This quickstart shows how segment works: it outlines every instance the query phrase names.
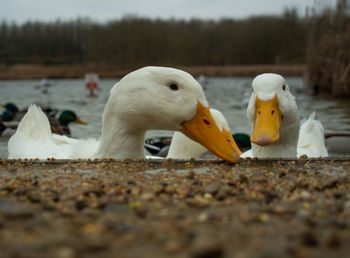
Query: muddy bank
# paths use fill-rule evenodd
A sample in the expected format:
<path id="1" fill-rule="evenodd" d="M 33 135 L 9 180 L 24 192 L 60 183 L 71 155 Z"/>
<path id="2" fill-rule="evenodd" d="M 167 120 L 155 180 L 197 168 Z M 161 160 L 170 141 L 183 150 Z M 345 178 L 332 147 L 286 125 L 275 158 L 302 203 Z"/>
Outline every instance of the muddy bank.
<path id="1" fill-rule="evenodd" d="M 53 65 L 52 66 L 34 65 L 14 65 L 8 66 L 4 65 L 0 65 L 0 79 L 32 79 L 55 78 L 84 78 L 85 73 L 97 73 L 102 78 L 119 78 L 136 69 L 141 67 L 136 67 L 133 69 L 122 69 L 108 65 L 99 65 L 91 64 L 89 65 L 74 65 L 70 66 L 66 65 L 57 66 Z M 271 72 L 278 73 L 284 76 L 300 76 L 304 75 L 305 65 L 248 65 L 246 66 L 205 66 L 183 67 L 175 67 L 181 69 L 182 69 L 190 73 L 196 77 L 200 75 L 215 77 L 242 76 L 254 76 L 266 72 Z"/>
<path id="2" fill-rule="evenodd" d="M 244 161 L 237 166 L 217 161 L 197 161 L 185 162 L 165 161 L 157 162 L 131 161 L 61 162 L 55 161 L 41 162 L 1 160 L 0 165 L 0 257 L 146 257 L 197 257 L 348 257 L 350 250 L 350 167 L 350 159 L 302 160 L 296 161 Z"/>

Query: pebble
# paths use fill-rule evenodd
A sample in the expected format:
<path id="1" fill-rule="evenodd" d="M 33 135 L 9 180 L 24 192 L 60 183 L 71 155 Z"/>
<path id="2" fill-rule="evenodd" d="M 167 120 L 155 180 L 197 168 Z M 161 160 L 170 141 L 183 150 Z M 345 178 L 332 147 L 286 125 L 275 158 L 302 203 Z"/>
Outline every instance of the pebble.
<path id="1" fill-rule="evenodd" d="M 169 241 L 166 243 L 164 248 L 166 253 L 170 254 L 174 254 L 178 253 L 182 250 L 183 246 L 182 245 L 179 241 L 173 240 L 171 241 Z"/>
<path id="2" fill-rule="evenodd" d="M 31 192 L 33 193 L 30 193 L 28 197 L 31 202 L 36 203 L 40 202 L 41 197 L 39 193 L 35 192 Z"/>
<path id="3" fill-rule="evenodd" d="M 151 201 L 155 199 L 155 194 L 148 192 L 144 192 L 143 194 L 142 192 L 141 198 L 146 201 Z"/>
<path id="4" fill-rule="evenodd" d="M 318 245 L 318 241 L 314 233 L 309 231 L 302 234 L 302 244 L 309 247 L 316 247 Z"/>
<path id="5" fill-rule="evenodd" d="M 74 258 L 76 257 L 74 249 L 69 247 L 63 247 L 59 249 L 56 252 L 56 257 L 59 258 Z"/>
<path id="6" fill-rule="evenodd" d="M 0 198 L 0 215 L 2 214 L 5 218 L 16 219 L 20 219 L 29 218 L 33 216 L 34 214 L 33 212 L 27 205 L 8 200 L 9 199 Z"/>
<path id="7" fill-rule="evenodd" d="M 344 206 L 344 211 L 349 212 L 350 214 L 350 200 L 345 202 L 343 208 Z"/>
<path id="8" fill-rule="evenodd" d="M 224 250 L 220 242 L 211 238 L 201 236 L 201 237 L 195 239 L 195 241 L 192 246 L 191 251 L 191 256 L 194 258 L 217 257 L 216 258 L 224 257 Z"/>
<path id="9" fill-rule="evenodd" d="M 329 248 L 335 249 L 339 247 L 340 247 L 341 243 L 341 241 L 338 233 L 334 232 L 332 232 L 327 238 L 326 243 Z"/>
<path id="10" fill-rule="evenodd" d="M 217 193 L 220 187 L 220 185 L 218 184 L 210 184 L 206 186 L 204 190 L 207 193 L 214 195 Z"/>
<path id="11" fill-rule="evenodd" d="M 134 210 L 136 215 L 140 217 L 141 218 L 145 218 L 148 212 L 148 209 L 144 206 L 138 206 L 140 207 L 136 207 Z"/>

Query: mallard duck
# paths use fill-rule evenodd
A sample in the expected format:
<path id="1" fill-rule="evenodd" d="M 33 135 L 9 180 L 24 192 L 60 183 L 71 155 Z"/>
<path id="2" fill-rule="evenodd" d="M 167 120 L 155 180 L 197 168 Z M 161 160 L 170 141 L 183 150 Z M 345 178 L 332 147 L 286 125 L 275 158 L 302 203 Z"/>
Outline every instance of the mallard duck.
<path id="1" fill-rule="evenodd" d="M 0 136 L 9 137 L 15 133 L 17 127 L 19 122 L 15 122 L 9 121 L 11 122 L 3 121 L 2 121 L 0 117 Z"/>
<path id="2" fill-rule="evenodd" d="M 70 110 L 63 110 L 60 114 L 57 109 L 52 108 L 48 106 L 41 106 L 40 107 L 44 112 L 47 116 L 49 120 L 52 132 L 56 134 L 65 135 L 70 136 L 71 135 L 69 127 L 69 124 L 73 122 L 86 125 L 84 121 L 78 117 L 74 111 Z M 15 103 L 10 102 L 0 106 L 5 107 L 5 111 L 1 114 L 2 121 L 7 122 L 12 122 L 10 128 L 15 130 L 16 126 L 16 122 L 19 122 L 27 111 L 27 109 L 23 110 L 19 110 Z M 7 127 L 6 123 L 2 124 Z M 15 133 L 13 131 L 11 134 Z"/>
<path id="3" fill-rule="evenodd" d="M 192 140 L 182 133 L 180 132 L 175 132 L 172 138 L 167 158 L 178 159 L 183 159 L 198 158 L 204 153 L 208 151 L 205 147 L 198 143 Z M 225 118 L 221 112 L 215 109 L 210 108 L 210 111 L 213 117 L 221 132 L 228 137 L 232 136 L 230 128 Z M 241 154 L 241 152 L 237 146 L 234 147 L 237 153 Z"/>
<path id="4" fill-rule="evenodd" d="M 14 103 L 10 102 L 9 102 L 5 104 L 0 104 L 0 106 L 4 108 L 5 110 L 2 114 L 2 120 L 6 122 L 10 121 L 19 120 L 22 118 L 25 112 L 24 111 L 22 115 L 22 113 Z"/>
<path id="5" fill-rule="evenodd" d="M 52 132 L 56 134 L 65 135 L 70 136 L 71 134 L 69 126 L 69 124 L 73 122 L 76 123 L 86 125 L 86 122 L 85 122 L 77 116 L 75 112 L 70 110 L 63 110 L 59 115 L 57 120 L 54 116 L 48 116 Z"/>
<path id="6" fill-rule="evenodd" d="M 15 131 L 16 130 L 12 130 L 17 128 L 18 122 L 14 122 L 10 121 L 14 118 L 14 113 L 9 110 L 6 109 L 1 115 L 0 118 L 0 136 L 6 136 L 4 137 L 11 136 Z"/>
<path id="7" fill-rule="evenodd" d="M 285 79 L 281 76 L 277 74 L 266 73 L 258 76 L 253 80 L 252 87 L 252 92 L 247 110 L 247 115 L 252 125 L 252 131 L 251 136 L 252 148 L 247 152 L 243 153 L 241 157 L 276 158 L 295 158 L 305 154 L 309 157 L 323 157 L 328 155 L 324 143 L 323 127 L 320 122 L 315 120 L 312 114 L 305 125 L 301 129 L 295 97 L 291 93 Z M 300 146 L 297 145 L 299 140 Z"/>
<path id="8" fill-rule="evenodd" d="M 9 158 L 35 158 L 44 159 L 53 157 L 59 159 L 92 158 L 112 158 L 116 159 L 133 158 L 140 159 L 144 158 L 144 140 L 146 131 L 154 129 L 180 131 L 192 139 L 200 143 L 213 153 L 221 158 L 230 162 L 238 162 L 240 158 L 235 148 L 235 144 L 232 136 L 222 133 L 216 124 L 209 110 L 209 106 L 202 89 L 198 82 L 189 74 L 177 69 L 161 67 L 146 67 L 130 73 L 124 77 L 112 88 L 102 116 L 102 134 L 99 141 L 87 140 L 79 140 L 57 135 L 51 132 L 48 120 L 42 111 L 34 105 L 29 108 L 19 125 L 16 134 L 11 137 L 8 143 Z"/>

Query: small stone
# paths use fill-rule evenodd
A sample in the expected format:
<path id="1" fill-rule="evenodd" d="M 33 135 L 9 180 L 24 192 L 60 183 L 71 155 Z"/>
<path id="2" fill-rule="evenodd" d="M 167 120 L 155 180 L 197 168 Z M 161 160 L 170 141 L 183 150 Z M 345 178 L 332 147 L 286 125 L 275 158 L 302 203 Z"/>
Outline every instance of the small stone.
<path id="1" fill-rule="evenodd" d="M 220 185 L 218 184 L 209 184 L 211 185 L 207 185 L 204 190 L 207 193 L 214 195 L 217 193 L 220 187 Z"/>
<path id="2" fill-rule="evenodd" d="M 209 216 L 208 213 L 204 212 L 200 214 L 198 218 L 199 223 L 200 222 L 204 222 L 207 221 Z"/>
<path id="3" fill-rule="evenodd" d="M 259 220 L 264 223 L 265 223 L 269 221 L 269 215 L 268 215 L 264 213 L 263 213 L 259 215 Z"/>
<path id="4" fill-rule="evenodd" d="M 306 202 L 305 202 L 302 204 L 302 208 L 306 210 L 310 210 L 310 204 Z"/>
<path id="5" fill-rule="evenodd" d="M 122 234 L 126 233 L 130 233 L 139 231 L 139 227 L 137 225 L 129 224 L 123 224 L 116 226 L 116 230 L 118 233 L 122 233 Z"/>
<path id="6" fill-rule="evenodd" d="M 337 179 L 330 179 L 323 184 L 323 189 L 327 189 L 336 187 L 339 182 L 339 179 L 335 178 Z"/>
<path id="7" fill-rule="evenodd" d="M 308 191 L 303 191 L 300 193 L 300 197 L 305 200 L 310 199 L 311 195 Z"/>
<path id="8" fill-rule="evenodd" d="M 347 201 L 345 202 L 343 208 L 344 206 L 344 211 L 349 212 L 350 212 L 350 201 Z"/>
<path id="9" fill-rule="evenodd" d="M 72 258 L 76 257 L 75 254 L 74 249 L 73 249 L 69 247 L 64 247 L 60 248 L 57 252 L 57 257 L 60 258 Z"/>
<path id="10" fill-rule="evenodd" d="M 341 244 L 340 238 L 338 234 L 336 232 L 332 232 L 329 236 L 326 241 L 328 247 L 331 248 L 338 248 Z"/>
<path id="11" fill-rule="evenodd" d="M 129 205 L 130 210 L 131 209 L 135 209 L 141 206 L 141 203 L 138 201 L 134 201 L 136 202 L 130 202 Z"/>
<path id="12" fill-rule="evenodd" d="M 31 202 L 35 203 L 39 203 L 40 201 L 40 194 L 35 192 L 33 192 L 29 194 L 28 198 Z"/>
<path id="13" fill-rule="evenodd" d="M 186 173 L 186 178 L 190 179 L 194 179 L 195 177 L 195 173 L 192 169 L 190 172 Z"/>
<path id="14" fill-rule="evenodd" d="M 170 241 L 165 244 L 165 248 L 164 248 L 166 253 L 170 254 L 174 254 L 177 253 L 182 250 L 182 246 L 180 242 L 176 241 Z"/>
<path id="15" fill-rule="evenodd" d="M 307 156 L 305 155 L 304 155 L 300 156 L 300 157 L 297 161 L 297 165 L 299 166 L 303 166 L 307 161 Z"/>
<path id="16" fill-rule="evenodd" d="M 219 258 L 224 256 L 224 250 L 222 244 L 218 241 L 208 237 L 198 237 L 200 238 L 195 239 L 191 252 L 191 256 L 195 258 L 214 257 L 215 257 Z"/>
<path id="17" fill-rule="evenodd" d="M 154 200 L 155 196 L 154 194 L 149 192 L 144 192 L 146 193 L 142 193 L 141 198 L 146 201 L 150 201 Z"/>
<path id="18" fill-rule="evenodd" d="M 148 209 L 144 206 L 138 206 L 140 207 L 136 207 L 134 210 L 136 215 L 140 217 L 141 218 L 145 218 L 148 212 Z"/>
<path id="19" fill-rule="evenodd" d="M 205 199 L 209 201 L 213 199 L 214 198 L 212 194 L 208 193 L 205 193 L 204 196 Z"/>
<path id="20" fill-rule="evenodd" d="M 239 180 L 241 184 L 244 183 L 248 183 L 249 180 L 248 180 L 247 176 L 242 173 L 240 173 L 239 176 Z"/>
<path id="21" fill-rule="evenodd" d="M 81 200 L 77 200 L 75 203 L 76 208 L 77 210 L 81 210 L 85 208 L 87 205 L 86 201 L 83 199 L 79 199 Z"/>
<path id="22" fill-rule="evenodd" d="M 303 218 L 308 218 L 310 216 L 310 212 L 307 210 L 301 209 L 297 212 L 297 216 Z"/>
<path id="23" fill-rule="evenodd" d="M 312 247 L 316 247 L 318 245 L 318 241 L 315 235 L 311 232 L 306 232 L 302 234 L 302 244 L 306 246 Z"/>
<path id="24" fill-rule="evenodd" d="M 28 208 L 25 204 L 14 202 L 6 199 L 0 198 L 0 214 L 1 214 L 5 217 L 11 219 L 18 219 L 29 218 L 33 216 L 33 214 L 32 210 Z"/>
<path id="25" fill-rule="evenodd" d="M 94 235 L 102 233 L 104 230 L 104 228 L 102 224 L 92 223 L 88 223 L 84 225 L 83 230 L 85 234 L 94 234 Z"/>
<path id="26" fill-rule="evenodd" d="M 171 185 L 167 185 L 164 190 L 165 192 L 169 194 L 173 194 L 176 190 L 175 186 Z"/>
<path id="27" fill-rule="evenodd" d="M 186 204 L 191 207 L 202 208 L 208 207 L 209 205 L 208 201 L 206 200 L 202 197 L 202 199 L 200 199 L 200 197 L 195 196 L 195 198 L 192 198 L 186 199 Z"/>
<path id="28" fill-rule="evenodd" d="M 232 187 L 227 186 L 229 185 L 223 185 L 225 186 L 221 187 L 216 195 L 216 199 L 218 200 L 222 200 L 226 199 L 230 194 L 231 196 L 232 190 L 233 192 Z"/>

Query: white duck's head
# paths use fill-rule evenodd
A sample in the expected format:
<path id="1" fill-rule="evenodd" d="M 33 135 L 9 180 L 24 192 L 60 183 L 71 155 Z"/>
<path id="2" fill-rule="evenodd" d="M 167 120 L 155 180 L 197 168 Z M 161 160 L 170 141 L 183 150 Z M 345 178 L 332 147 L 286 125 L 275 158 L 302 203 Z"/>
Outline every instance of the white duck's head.
<path id="1" fill-rule="evenodd" d="M 257 76 L 253 81 L 252 86 L 252 92 L 247 110 L 247 114 L 253 126 L 251 137 L 251 142 L 261 146 L 265 146 L 288 140 L 288 137 L 291 137 L 291 129 L 296 137 L 298 137 L 299 125 L 299 121 L 297 107 L 294 96 L 291 93 L 285 79 L 278 74 L 266 73 Z M 297 144 L 295 141 L 295 149 Z"/>
<path id="2" fill-rule="evenodd" d="M 161 67 L 146 67 L 135 71 L 127 75 L 118 82 L 111 90 L 110 97 L 106 105 L 103 117 L 103 127 L 102 138 L 108 134 L 115 127 L 119 127 L 119 130 L 127 130 L 129 135 L 143 134 L 145 131 L 155 129 L 180 131 L 201 144 L 216 155 L 226 160 L 236 163 L 239 159 L 240 152 L 231 135 L 223 133 L 216 124 L 209 110 L 209 105 L 200 84 L 189 74 L 178 69 Z"/>

